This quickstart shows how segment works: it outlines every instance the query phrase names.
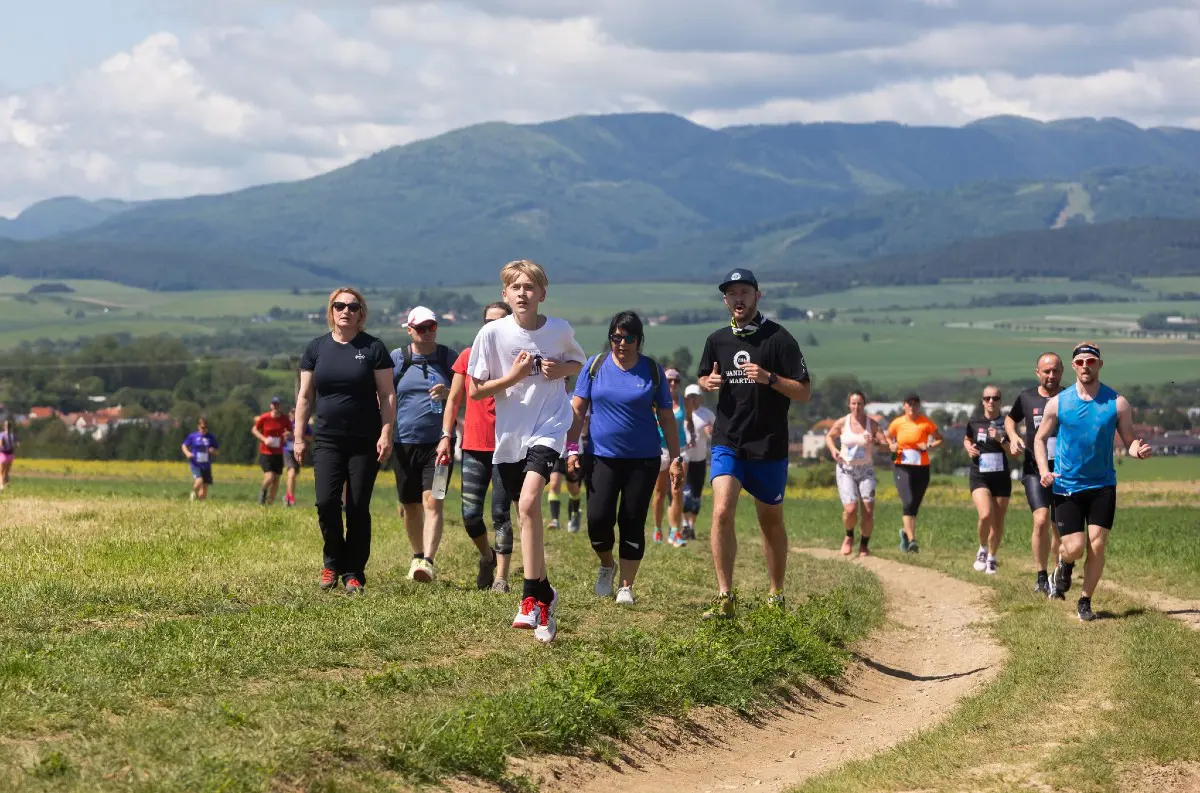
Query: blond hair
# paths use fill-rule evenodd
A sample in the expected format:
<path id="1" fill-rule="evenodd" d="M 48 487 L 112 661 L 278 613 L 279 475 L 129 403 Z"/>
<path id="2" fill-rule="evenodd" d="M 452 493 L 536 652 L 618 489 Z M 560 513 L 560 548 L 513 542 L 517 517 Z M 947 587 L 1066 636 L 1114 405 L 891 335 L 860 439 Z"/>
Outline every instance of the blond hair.
<path id="1" fill-rule="evenodd" d="M 1099 352 L 1101 348 L 1095 341 L 1088 340 L 1078 342 L 1074 345 L 1073 349 L 1077 349 L 1082 346 L 1089 346 L 1095 348 Z"/>
<path id="2" fill-rule="evenodd" d="M 544 290 L 548 287 L 548 278 L 543 268 L 539 265 L 529 260 L 516 260 L 510 262 L 503 267 L 501 273 L 502 287 L 507 288 L 521 275 L 527 276 L 539 287 Z"/>
<path id="3" fill-rule="evenodd" d="M 362 330 L 365 326 L 367 318 L 368 310 L 367 302 L 360 291 L 352 287 L 345 286 L 337 288 L 330 293 L 327 303 L 327 325 L 331 330 L 335 328 L 333 305 L 336 297 L 340 294 L 347 293 L 353 295 L 356 300 L 361 306 L 358 316 L 358 330 Z"/>

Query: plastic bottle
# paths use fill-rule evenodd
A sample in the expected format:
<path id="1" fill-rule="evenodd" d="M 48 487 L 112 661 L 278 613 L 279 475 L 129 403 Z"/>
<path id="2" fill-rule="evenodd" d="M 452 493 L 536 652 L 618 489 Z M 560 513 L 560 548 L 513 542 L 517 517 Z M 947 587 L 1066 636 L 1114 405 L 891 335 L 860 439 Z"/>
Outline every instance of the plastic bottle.
<path id="1" fill-rule="evenodd" d="M 439 500 L 443 500 L 446 495 L 448 485 L 450 470 L 450 466 L 448 462 L 443 462 L 439 460 L 436 464 L 432 483 L 431 492 L 434 499 Z"/>
<path id="2" fill-rule="evenodd" d="M 432 412 L 436 415 L 442 415 L 444 410 L 444 405 L 443 401 L 435 397 L 431 396 Z"/>

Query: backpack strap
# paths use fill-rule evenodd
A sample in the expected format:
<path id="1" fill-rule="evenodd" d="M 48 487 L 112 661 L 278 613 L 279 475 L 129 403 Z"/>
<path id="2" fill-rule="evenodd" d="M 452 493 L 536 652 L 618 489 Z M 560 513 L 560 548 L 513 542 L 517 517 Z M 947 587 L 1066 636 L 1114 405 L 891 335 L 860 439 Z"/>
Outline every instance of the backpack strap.
<path id="1" fill-rule="evenodd" d="M 602 365 L 608 358 L 610 353 L 607 350 L 606 352 L 598 354 L 594 356 L 588 368 L 588 376 L 589 380 L 594 380 L 597 373 Z"/>
<path id="2" fill-rule="evenodd" d="M 448 347 L 439 343 L 436 347 L 435 354 L 435 365 L 442 374 L 448 384 L 453 381 L 452 365 L 450 359 L 451 352 Z M 410 344 L 406 344 L 402 349 L 402 365 L 394 374 L 394 389 L 398 384 L 406 372 L 413 364 L 413 358 Z"/>

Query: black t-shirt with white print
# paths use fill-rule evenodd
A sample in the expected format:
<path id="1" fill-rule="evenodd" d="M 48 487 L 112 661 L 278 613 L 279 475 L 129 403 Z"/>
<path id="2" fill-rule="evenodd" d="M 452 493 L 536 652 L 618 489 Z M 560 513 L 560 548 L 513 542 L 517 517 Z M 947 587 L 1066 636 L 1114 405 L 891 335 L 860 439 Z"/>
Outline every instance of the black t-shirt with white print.
<path id="1" fill-rule="evenodd" d="M 753 363 L 778 376 L 806 383 L 810 378 L 803 355 L 794 337 L 782 326 L 772 320 L 764 320 L 760 328 L 749 336 L 736 336 L 729 325 L 708 336 L 699 363 L 698 376 L 711 375 L 715 361 L 722 376 L 711 445 L 731 447 L 739 458 L 751 460 L 771 460 L 786 459 L 788 455 L 788 415 L 791 399 L 768 385 L 756 383 L 745 375 L 739 364 Z"/>
<path id="2" fill-rule="evenodd" d="M 393 361 L 387 348 L 381 340 L 365 332 L 361 332 L 345 345 L 335 341 L 330 332 L 313 339 L 300 359 L 299 369 L 312 372 L 316 397 L 316 438 L 374 438 L 380 434 L 382 426 L 375 379 L 375 370 L 393 369 Z"/>
<path id="3" fill-rule="evenodd" d="M 1049 398 L 1041 395 L 1037 386 L 1020 392 L 1010 410 L 1009 415 L 1015 422 L 1023 422 L 1025 430 L 1024 435 L 1026 446 L 1023 465 L 1023 476 L 1038 475 L 1039 471 L 1034 453 L 1034 438 L 1042 421 Z M 1053 470 L 1055 444 L 1051 442 L 1048 446 L 1050 468 Z"/>
<path id="4" fill-rule="evenodd" d="M 1007 474 L 1010 470 L 1004 444 L 1007 440 L 1005 432 L 1003 415 L 994 419 L 978 416 L 968 422 L 966 435 L 980 452 L 979 456 L 971 458 L 971 468 L 975 474 Z M 990 429 L 995 429 L 996 437 L 991 437 Z"/>

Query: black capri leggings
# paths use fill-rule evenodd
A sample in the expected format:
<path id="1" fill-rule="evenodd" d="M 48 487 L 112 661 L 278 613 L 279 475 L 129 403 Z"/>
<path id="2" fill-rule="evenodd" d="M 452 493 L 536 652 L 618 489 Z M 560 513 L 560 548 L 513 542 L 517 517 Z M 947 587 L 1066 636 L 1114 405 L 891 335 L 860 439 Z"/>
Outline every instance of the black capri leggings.
<path id="1" fill-rule="evenodd" d="M 314 482 L 319 525 L 322 534 L 324 566 L 344 577 L 356 574 L 365 585 L 365 568 L 370 554 L 371 534 L 370 503 L 379 466 L 375 438 L 324 437 L 318 434 L 314 439 L 313 458 Z M 343 532 L 343 485 L 346 485 L 345 527 Z"/>
<path id="2" fill-rule="evenodd" d="M 491 515 L 495 531 L 495 549 L 498 554 L 507 555 L 512 553 L 513 537 L 511 518 L 511 502 L 500 476 L 498 467 L 493 465 L 493 453 L 489 451 L 479 451 L 463 450 L 461 473 L 462 489 L 461 507 L 462 519 L 468 535 L 473 539 L 484 536 L 487 530 L 484 518 L 484 503 L 489 483 L 492 489 Z"/>
<path id="3" fill-rule="evenodd" d="M 929 466 L 913 465 L 895 465 L 893 477 L 901 502 L 903 515 L 915 517 L 918 513 L 925 494 L 930 481 L 930 470 Z"/>
<path id="4" fill-rule="evenodd" d="M 620 537 L 619 558 L 631 561 L 642 560 L 645 550 L 645 521 L 651 502 L 659 470 L 660 458 L 610 458 L 597 456 L 592 461 L 591 484 L 587 502 L 588 532 L 593 549 L 599 553 L 612 551 L 615 541 L 614 527 L 619 527 Z"/>

